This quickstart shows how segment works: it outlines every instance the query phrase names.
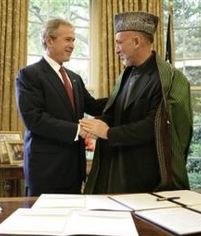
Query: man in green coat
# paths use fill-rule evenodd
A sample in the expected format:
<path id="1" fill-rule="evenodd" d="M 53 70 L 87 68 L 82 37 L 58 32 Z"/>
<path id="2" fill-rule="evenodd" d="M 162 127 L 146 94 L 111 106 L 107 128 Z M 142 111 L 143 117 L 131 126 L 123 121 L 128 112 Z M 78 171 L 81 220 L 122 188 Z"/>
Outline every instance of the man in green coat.
<path id="1" fill-rule="evenodd" d="M 186 167 L 186 163 L 189 145 L 192 135 L 192 114 L 190 96 L 190 84 L 182 73 L 160 58 L 156 52 L 152 51 L 153 36 L 157 27 L 158 21 L 158 17 L 149 13 L 141 12 L 125 12 L 115 16 L 115 37 L 116 45 L 115 49 L 126 68 L 119 77 L 118 81 L 110 97 L 102 115 L 99 119 L 82 119 L 80 122 L 84 130 L 97 137 L 96 147 L 93 164 L 85 189 L 85 193 L 92 193 L 96 194 L 107 193 L 135 193 L 165 190 L 189 189 L 189 185 Z"/>

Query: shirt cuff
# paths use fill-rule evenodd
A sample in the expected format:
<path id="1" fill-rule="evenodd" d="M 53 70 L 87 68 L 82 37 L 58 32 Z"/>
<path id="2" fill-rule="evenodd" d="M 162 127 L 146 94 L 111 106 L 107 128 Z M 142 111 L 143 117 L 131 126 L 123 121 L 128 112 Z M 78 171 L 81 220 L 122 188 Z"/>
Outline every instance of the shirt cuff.
<path id="1" fill-rule="evenodd" d="M 79 137 L 80 128 L 80 124 L 78 124 L 77 131 L 74 141 L 78 141 Z"/>

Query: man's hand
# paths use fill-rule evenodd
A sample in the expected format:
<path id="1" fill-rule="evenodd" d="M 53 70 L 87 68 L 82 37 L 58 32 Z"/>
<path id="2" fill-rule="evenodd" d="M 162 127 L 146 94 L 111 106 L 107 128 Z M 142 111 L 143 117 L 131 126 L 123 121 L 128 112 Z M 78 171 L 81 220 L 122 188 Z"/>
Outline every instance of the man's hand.
<path id="1" fill-rule="evenodd" d="M 83 128 L 80 124 L 80 128 L 79 135 L 84 139 L 88 139 L 92 138 L 93 139 L 97 139 L 98 137 L 90 133 L 83 129 Z"/>
<path id="2" fill-rule="evenodd" d="M 79 121 L 81 126 L 83 130 L 95 136 L 99 137 L 103 139 L 108 139 L 107 134 L 109 127 L 106 123 L 101 120 L 97 119 L 89 118 L 83 118 L 83 119 Z"/>

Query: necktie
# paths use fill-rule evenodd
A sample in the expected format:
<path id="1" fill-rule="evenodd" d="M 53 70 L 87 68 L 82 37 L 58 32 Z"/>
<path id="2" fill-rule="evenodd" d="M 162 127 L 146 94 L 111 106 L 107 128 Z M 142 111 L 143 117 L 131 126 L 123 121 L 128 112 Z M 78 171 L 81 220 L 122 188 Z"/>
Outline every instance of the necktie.
<path id="1" fill-rule="evenodd" d="M 61 73 L 63 81 L 64 81 L 64 86 L 67 92 L 69 97 L 74 111 L 75 111 L 75 106 L 74 99 L 73 88 L 72 88 L 69 80 L 67 76 L 67 72 L 66 74 L 64 67 L 60 67 L 59 72 Z"/>

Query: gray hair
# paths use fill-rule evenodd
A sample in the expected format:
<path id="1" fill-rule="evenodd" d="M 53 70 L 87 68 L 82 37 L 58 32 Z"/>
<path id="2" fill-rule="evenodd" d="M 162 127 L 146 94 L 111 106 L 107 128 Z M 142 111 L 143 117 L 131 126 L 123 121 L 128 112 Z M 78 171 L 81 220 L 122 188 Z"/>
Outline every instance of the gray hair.
<path id="1" fill-rule="evenodd" d="M 54 18 L 56 19 L 53 19 L 46 21 L 44 25 L 43 24 L 42 35 L 42 44 L 45 49 L 47 48 L 46 41 L 46 39 L 48 36 L 54 39 L 57 37 L 57 29 L 58 29 L 60 25 L 64 25 L 69 27 L 70 28 L 74 28 L 74 26 L 69 22 L 63 19 L 59 18 Z"/>

